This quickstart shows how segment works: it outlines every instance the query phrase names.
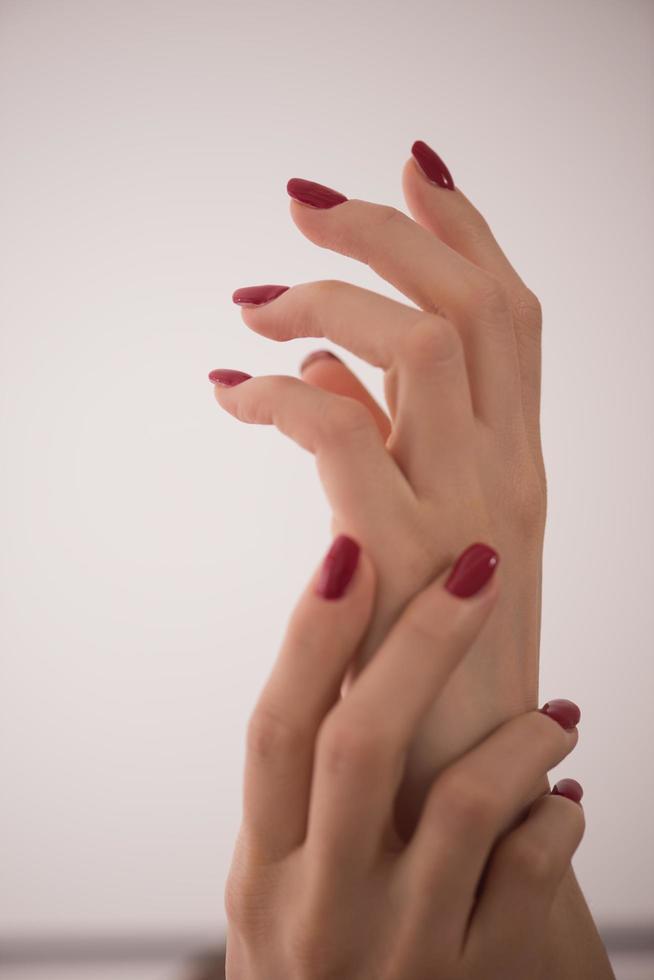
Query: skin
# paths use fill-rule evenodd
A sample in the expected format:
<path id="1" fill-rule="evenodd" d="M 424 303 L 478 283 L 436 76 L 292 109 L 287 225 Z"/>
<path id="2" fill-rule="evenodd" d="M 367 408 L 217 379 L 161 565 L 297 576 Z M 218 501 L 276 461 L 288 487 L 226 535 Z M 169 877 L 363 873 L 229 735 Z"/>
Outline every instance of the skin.
<path id="1" fill-rule="evenodd" d="M 339 600 L 326 600 L 316 593 L 317 569 L 293 612 L 278 658 L 248 724 L 242 822 L 224 894 L 229 924 L 226 967 L 229 980 L 355 980 L 499 980 L 537 976 L 544 952 L 547 920 L 559 885 L 585 829 L 582 807 L 564 797 L 545 794 L 532 804 L 533 787 L 577 745 L 577 729 L 567 730 L 537 710 L 514 717 L 441 772 L 432 785 L 411 842 L 399 845 L 387 831 L 393 820 L 393 802 L 406 753 L 423 718 L 467 655 L 502 594 L 497 574 L 473 597 L 459 598 L 446 591 L 442 574 L 414 598 L 378 648 L 372 665 L 354 680 L 345 698 L 339 698 L 343 676 L 371 620 L 376 578 L 372 563 L 363 552 L 348 589 Z"/>
<path id="2" fill-rule="evenodd" d="M 242 308 L 243 321 L 253 330 L 279 342 L 306 336 L 324 337 L 383 370 L 388 417 L 347 367 L 332 361 L 314 362 L 303 377 L 259 376 L 231 388 L 213 387 L 218 404 L 241 421 L 273 425 L 313 454 L 331 507 L 333 533 L 348 533 L 363 545 L 379 574 L 370 624 L 346 676 L 343 689 L 346 693 L 409 601 L 471 541 L 484 541 L 501 555 L 502 589 L 494 613 L 421 721 L 407 753 L 395 803 L 394 832 L 399 842 L 410 840 L 433 780 L 445 767 L 506 720 L 535 708 L 537 703 L 542 561 L 547 491 L 540 436 L 540 357 L 542 318 L 540 304 L 502 252 L 485 219 L 460 190 L 445 190 L 428 181 L 411 157 L 402 173 L 404 195 L 414 220 L 395 208 L 352 199 L 324 211 L 291 200 L 290 217 L 311 242 L 363 261 L 410 300 L 413 306 L 344 282 L 329 280 L 297 285 L 264 306 Z M 613 976 L 571 870 L 561 886 L 562 921 L 575 921 L 596 954 L 591 977 Z M 552 941 L 552 960 L 563 979 L 566 951 L 558 949 L 558 932 Z"/>
<path id="3" fill-rule="evenodd" d="M 417 305 L 412 306 L 344 282 L 327 281 L 299 284 L 265 306 L 242 308 L 243 321 L 255 331 L 278 341 L 304 336 L 326 337 L 383 370 L 390 420 L 357 397 L 362 387 L 345 366 L 314 364 L 303 380 L 280 376 L 258 377 L 230 389 L 214 387 L 219 404 L 242 421 L 273 424 L 313 454 L 333 511 L 332 533 L 349 533 L 367 549 L 379 572 L 380 584 L 371 625 L 347 682 L 363 667 L 407 601 L 450 562 L 469 540 L 484 540 L 501 554 L 506 582 L 496 614 L 437 704 L 432 707 L 412 746 L 398 803 L 398 831 L 408 837 L 427 788 L 441 767 L 505 719 L 537 704 L 541 558 L 546 506 L 546 491 L 538 428 L 538 391 L 524 380 L 538 374 L 540 328 L 537 304 L 488 235 L 482 248 L 483 220 L 461 194 L 432 186 L 411 161 L 404 170 L 405 195 L 421 224 L 395 209 L 354 199 L 324 211 L 291 201 L 291 217 L 309 240 L 364 261 Z M 448 227 L 458 226 L 457 251 L 446 242 Z M 464 245 L 490 268 L 475 265 L 462 251 Z"/>

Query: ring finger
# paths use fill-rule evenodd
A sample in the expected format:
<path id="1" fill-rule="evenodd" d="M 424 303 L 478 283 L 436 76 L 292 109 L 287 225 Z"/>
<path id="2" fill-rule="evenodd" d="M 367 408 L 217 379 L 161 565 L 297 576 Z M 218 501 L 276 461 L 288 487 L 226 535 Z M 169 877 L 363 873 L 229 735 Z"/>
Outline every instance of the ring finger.
<path id="1" fill-rule="evenodd" d="M 452 883 L 448 893 L 448 908 L 437 912 L 453 917 L 454 921 L 466 921 L 466 910 L 472 906 L 482 871 L 495 842 L 534 799 L 545 774 L 571 752 L 577 743 L 579 710 L 570 702 L 548 702 L 548 712 L 536 710 L 514 717 L 500 726 L 483 741 L 442 772 L 433 784 L 425 802 L 418 826 L 401 859 L 402 865 L 400 872 L 409 890 L 417 888 L 421 895 L 429 895 L 430 882 L 444 876 Z"/>
<path id="2" fill-rule="evenodd" d="M 524 977 L 536 975 L 540 952 L 533 940 L 546 937 L 542 928 L 558 887 L 582 838 L 585 824 L 583 811 L 580 805 L 562 796 L 546 794 L 537 799 L 524 822 L 504 838 L 493 851 L 485 877 L 483 889 L 466 936 L 465 956 L 477 961 L 490 946 L 504 952 L 515 970 L 515 954 L 526 937 L 530 937 L 529 948 L 525 949 Z M 502 963 L 497 963 L 497 976 L 507 976 Z M 505 913 L 509 906 L 512 911 L 510 917 Z"/>

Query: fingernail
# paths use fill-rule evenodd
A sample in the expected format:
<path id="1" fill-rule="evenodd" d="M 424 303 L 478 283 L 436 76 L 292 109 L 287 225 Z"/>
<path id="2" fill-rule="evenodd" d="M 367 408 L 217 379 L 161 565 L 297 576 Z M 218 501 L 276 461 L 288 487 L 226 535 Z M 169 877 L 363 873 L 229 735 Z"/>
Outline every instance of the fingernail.
<path id="1" fill-rule="evenodd" d="M 332 189 L 318 183 L 298 178 L 291 178 L 287 184 L 287 191 L 290 196 L 302 203 L 323 209 L 332 207 L 348 200 L 344 195 Z"/>
<path id="2" fill-rule="evenodd" d="M 453 594 L 460 597 L 469 597 L 477 593 L 486 584 L 493 574 L 499 561 L 499 554 L 490 546 L 480 543 L 475 543 L 467 548 L 458 558 L 445 584 L 445 588 Z"/>
<path id="3" fill-rule="evenodd" d="M 290 287 L 283 285 L 275 285 L 267 284 L 239 288 L 233 293 L 232 298 L 233 302 L 240 305 L 252 304 L 253 305 L 261 305 L 275 299 L 289 289 Z"/>
<path id="4" fill-rule="evenodd" d="M 573 779 L 562 779 L 555 784 L 551 791 L 551 795 L 561 795 L 571 800 L 576 803 L 580 803 L 583 796 L 583 789 L 580 783 Z"/>
<path id="5" fill-rule="evenodd" d="M 339 535 L 333 542 L 324 560 L 316 589 L 317 594 L 326 599 L 336 599 L 342 597 L 353 576 L 357 566 L 360 552 L 360 546 L 355 540 L 345 535 Z"/>
<path id="6" fill-rule="evenodd" d="M 424 142 L 419 140 L 412 145 L 411 151 L 414 158 L 427 178 L 442 187 L 451 190 L 455 190 L 453 179 L 447 167 L 435 151 Z"/>
<path id="7" fill-rule="evenodd" d="M 213 383 L 217 383 L 223 386 L 230 387 L 237 385 L 251 378 L 252 375 L 237 370 L 225 369 L 215 369 L 208 373 L 209 380 Z"/>
<path id="8" fill-rule="evenodd" d="M 343 363 L 340 359 L 330 351 L 326 350 L 319 350 L 311 353 L 303 359 L 300 365 L 300 373 L 302 373 L 308 366 L 316 361 L 327 359 L 330 359 L 339 363 Z"/>
<path id="9" fill-rule="evenodd" d="M 561 725 L 565 730 L 571 730 L 577 726 L 581 716 L 581 712 L 579 707 L 572 701 L 565 699 L 555 699 L 548 702 L 539 710 L 550 717 Z"/>

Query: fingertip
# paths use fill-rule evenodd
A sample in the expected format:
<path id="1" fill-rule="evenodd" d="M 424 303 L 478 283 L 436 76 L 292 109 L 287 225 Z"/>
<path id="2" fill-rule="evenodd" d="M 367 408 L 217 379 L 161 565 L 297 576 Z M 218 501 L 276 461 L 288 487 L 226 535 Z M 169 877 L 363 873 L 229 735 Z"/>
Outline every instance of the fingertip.
<path id="1" fill-rule="evenodd" d="M 500 556 L 496 549 L 487 544 L 480 542 L 476 542 L 467 547 L 456 559 L 444 584 L 444 588 L 453 595 L 460 598 L 468 598 L 482 596 L 490 602 L 494 596 L 497 589 L 490 589 L 490 583 L 496 579 L 495 573 L 500 561 Z"/>
<path id="2" fill-rule="evenodd" d="M 299 371 L 302 375 L 309 367 L 315 363 L 320 362 L 343 364 L 340 358 L 339 358 L 329 350 L 324 349 L 310 352 L 301 362 L 299 366 Z"/>
<path id="3" fill-rule="evenodd" d="M 208 373 L 208 380 L 218 387 L 233 387 L 253 378 L 251 374 L 239 370 L 215 368 Z"/>
<path id="4" fill-rule="evenodd" d="M 551 790 L 551 795 L 555 796 L 557 795 L 562 796 L 580 805 L 584 793 L 583 788 L 579 782 L 570 778 L 565 778 L 558 781 Z"/>
<path id="5" fill-rule="evenodd" d="M 333 540 L 323 560 L 315 587 L 315 591 L 318 596 L 327 600 L 336 600 L 341 598 L 346 594 L 355 575 L 360 559 L 362 550 L 358 540 L 346 534 L 339 534 Z"/>

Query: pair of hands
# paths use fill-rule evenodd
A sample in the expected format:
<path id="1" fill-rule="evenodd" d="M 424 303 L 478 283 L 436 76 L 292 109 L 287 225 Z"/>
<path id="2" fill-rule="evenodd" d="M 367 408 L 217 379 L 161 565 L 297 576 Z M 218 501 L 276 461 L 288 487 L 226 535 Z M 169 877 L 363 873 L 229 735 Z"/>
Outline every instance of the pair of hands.
<path id="1" fill-rule="evenodd" d="M 538 917 L 544 934 L 547 905 L 582 831 L 579 807 L 546 797 L 546 772 L 572 748 L 575 739 L 536 711 L 542 551 L 546 508 L 546 486 L 539 431 L 541 313 L 538 301 L 503 255 L 484 218 L 458 189 L 440 160 L 425 144 L 416 143 L 402 173 L 404 194 L 415 221 L 395 208 L 351 199 L 313 182 L 294 179 L 288 183 L 292 218 L 309 240 L 365 262 L 417 307 L 338 281 L 244 288 L 233 295 L 249 328 L 274 340 L 323 335 L 382 370 L 390 419 L 349 369 L 335 356 L 308 359 L 301 379 L 220 369 L 210 374 L 218 404 L 241 421 L 274 425 L 314 455 L 332 510 L 332 534 L 363 547 L 350 597 L 331 605 L 305 596 L 293 616 L 280 658 L 250 722 L 243 821 L 226 890 L 229 979 L 286 976 L 485 976 L 509 976 L 540 948 L 533 930 Z M 481 597 L 453 601 L 442 590 L 443 573 L 471 542 L 484 542 L 501 556 L 501 570 Z M 512 919 L 528 937 L 508 965 Z M 490 854 L 494 856 L 475 915 L 475 897 Z M 527 822 L 498 841 L 538 798 Z M 525 918 L 513 912 L 517 895 Z"/>

